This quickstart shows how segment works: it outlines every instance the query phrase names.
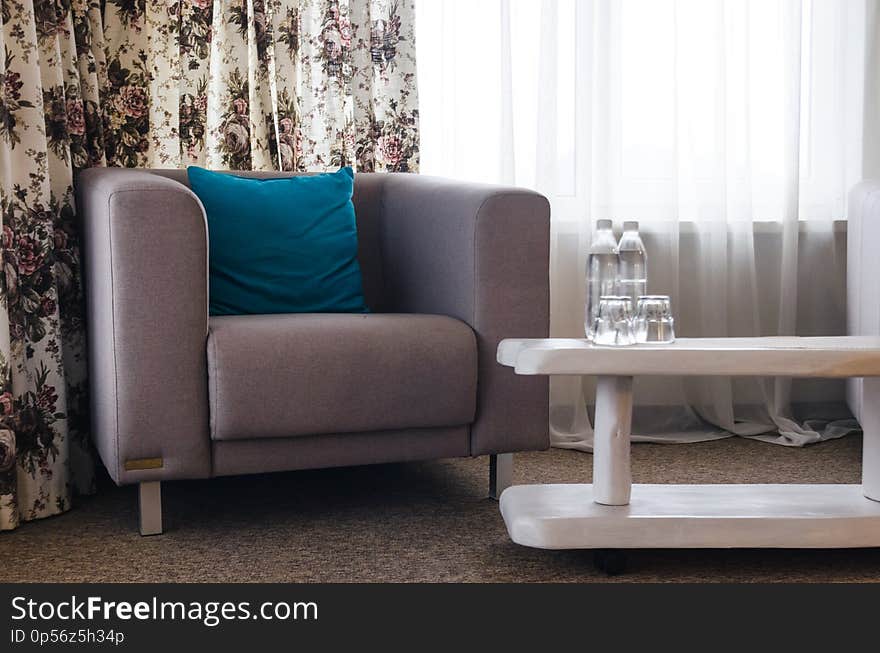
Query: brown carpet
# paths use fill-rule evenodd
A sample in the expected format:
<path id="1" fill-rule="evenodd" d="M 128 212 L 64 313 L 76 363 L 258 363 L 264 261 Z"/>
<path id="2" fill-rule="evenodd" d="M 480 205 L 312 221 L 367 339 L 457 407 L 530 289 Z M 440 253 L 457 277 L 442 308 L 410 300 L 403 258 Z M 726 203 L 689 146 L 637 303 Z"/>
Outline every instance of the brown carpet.
<path id="1" fill-rule="evenodd" d="M 117 488 L 107 482 L 96 496 L 81 500 L 77 509 L 65 515 L 28 524 L 11 533 L 0 534 L 0 581 L 191 582 L 214 581 L 258 582 L 433 581 L 447 582 L 634 581 L 880 581 L 880 549 L 804 551 L 757 550 L 635 551 L 629 554 L 629 572 L 612 579 L 594 569 L 590 551 L 553 552 L 527 549 L 509 542 L 496 502 L 485 497 L 488 460 L 484 458 L 302 472 L 165 484 L 166 534 L 146 539 L 136 535 L 135 488 Z M 633 454 L 635 482 L 704 483 L 761 482 L 802 483 L 859 483 L 860 439 L 852 437 L 797 449 L 735 439 L 690 445 L 636 445 Z M 517 455 L 515 479 L 517 483 L 589 481 L 591 455 L 553 449 L 548 452 Z"/>

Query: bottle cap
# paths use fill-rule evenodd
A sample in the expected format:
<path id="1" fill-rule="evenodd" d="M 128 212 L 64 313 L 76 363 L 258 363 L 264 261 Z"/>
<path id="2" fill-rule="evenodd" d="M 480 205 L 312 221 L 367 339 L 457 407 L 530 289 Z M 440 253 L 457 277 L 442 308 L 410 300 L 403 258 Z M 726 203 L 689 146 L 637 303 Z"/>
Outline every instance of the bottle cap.
<path id="1" fill-rule="evenodd" d="M 638 231 L 639 227 L 639 221 L 624 221 L 624 231 Z"/>
<path id="2" fill-rule="evenodd" d="M 612 229 L 613 225 L 612 220 L 608 219 L 601 219 L 597 221 L 597 229 Z"/>

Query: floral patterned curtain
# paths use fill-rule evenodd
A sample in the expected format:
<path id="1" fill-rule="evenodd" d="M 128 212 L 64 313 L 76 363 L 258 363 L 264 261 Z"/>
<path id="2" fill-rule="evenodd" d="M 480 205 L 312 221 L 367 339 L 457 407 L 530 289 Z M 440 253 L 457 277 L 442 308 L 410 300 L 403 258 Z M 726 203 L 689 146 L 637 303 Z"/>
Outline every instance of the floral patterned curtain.
<path id="1" fill-rule="evenodd" d="M 104 33 L 106 57 L 106 151 L 109 165 L 175 167 L 192 164 L 229 169 L 319 170 L 350 164 L 361 170 L 417 171 L 418 164 L 418 117 L 415 75 L 413 0 L 285 0 L 106 0 Z"/>
<path id="2" fill-rule="evenodd" d="M 0 0 L 0 220 L 2 224 L 0 291 L 0 530 L 67 510 L 72 493 L 91 491 L 94 480 L 89 448 L 83 306 L 73 189 L 74 172 L 88 166 L 175 167 L 197 164 L 216 169 L 324 170 L 350 164 L 362 171 L 417 171 L 419 161 L 413 1 L 405 0 Z"/>

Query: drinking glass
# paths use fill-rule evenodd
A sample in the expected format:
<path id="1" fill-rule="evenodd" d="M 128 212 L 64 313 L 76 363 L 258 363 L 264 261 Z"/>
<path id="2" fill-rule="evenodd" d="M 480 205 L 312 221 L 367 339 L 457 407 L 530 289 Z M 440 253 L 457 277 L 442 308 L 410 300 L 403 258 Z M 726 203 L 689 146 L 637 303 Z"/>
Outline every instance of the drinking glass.
<path id="1" fill-rule="evenodd" d="M 632 345 L 636 343 L 633 327 L 633 310 L 632 299 L 627 296 L 607 295 L 600 297 L 598 313 L 595 323 L 595 333 L 593 342 L 599 345 L 622 346 Z"/>
<path id="2" fill-rule="evenodd" d="M 671 310 L 671 304 L 669 296 L 659 295 L 645 295 L 639 297 L 634 322 L 634 330 L 636 341 L 640 343 L 669 343 L 674 341 L 674 322 Z"/>

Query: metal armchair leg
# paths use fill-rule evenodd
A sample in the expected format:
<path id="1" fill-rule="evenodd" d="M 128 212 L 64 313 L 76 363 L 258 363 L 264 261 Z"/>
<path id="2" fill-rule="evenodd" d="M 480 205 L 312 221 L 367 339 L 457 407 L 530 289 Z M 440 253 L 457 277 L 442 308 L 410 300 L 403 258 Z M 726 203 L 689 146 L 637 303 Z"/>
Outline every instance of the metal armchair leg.
<path id="1" fill-rule="evenodd" d="M 154 481 L 152 482 L 143 482 L 139 483 L 138 493 L 139 499 L 139 528 L 141 536 L 157 535 L 163 533 L 161 494 L 161 481 Z"/>
<path id="2" fill-rule="evenodd" d="M 490 455 L 490 465 L 489 496 L 497 501 L 504 490 L 512 484 L 513 460 L 513 453 L 506 453 L 504 454 L 494 454 Z"/>

